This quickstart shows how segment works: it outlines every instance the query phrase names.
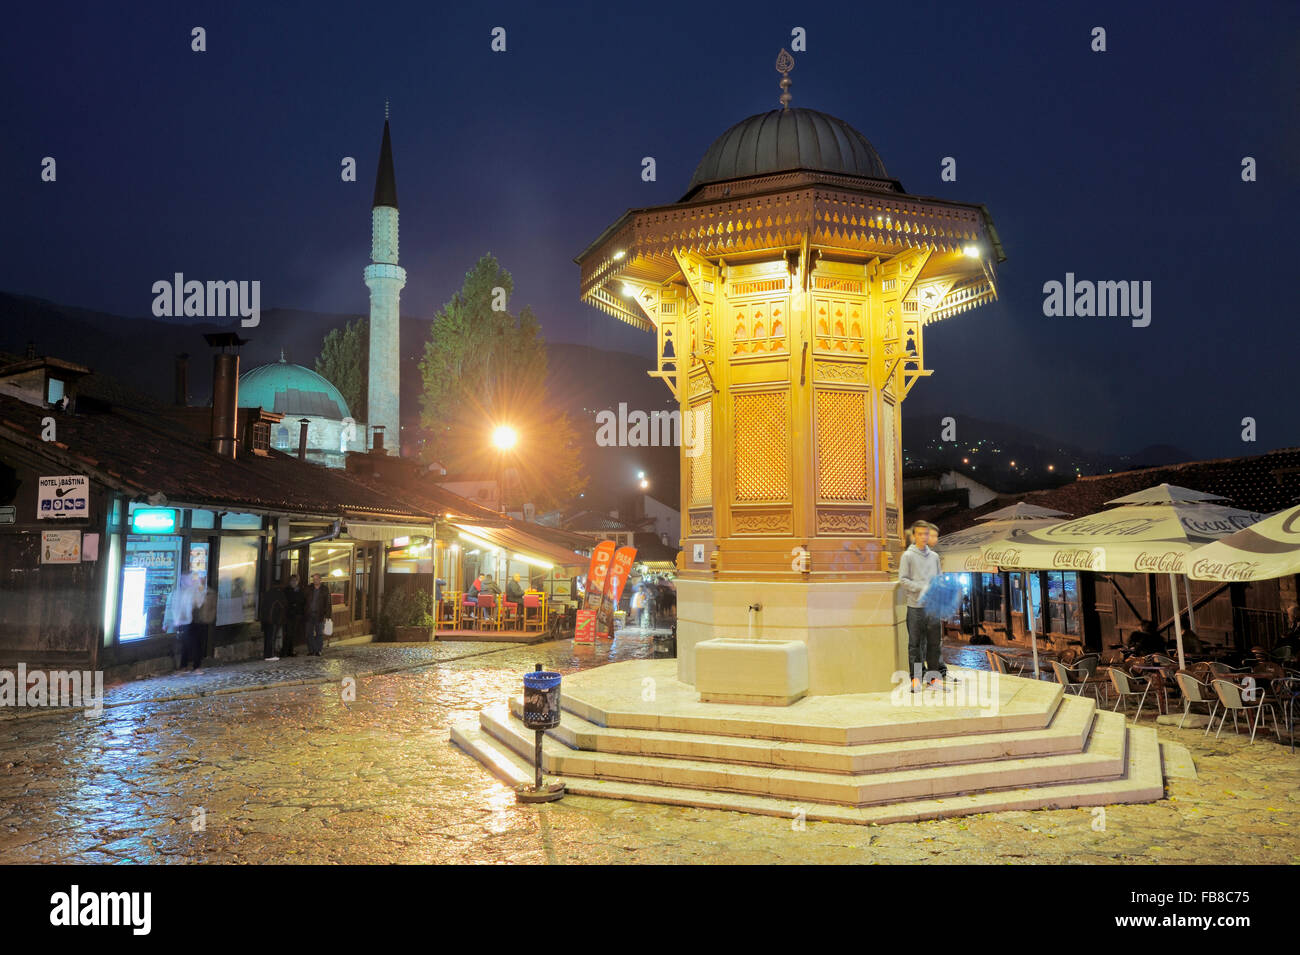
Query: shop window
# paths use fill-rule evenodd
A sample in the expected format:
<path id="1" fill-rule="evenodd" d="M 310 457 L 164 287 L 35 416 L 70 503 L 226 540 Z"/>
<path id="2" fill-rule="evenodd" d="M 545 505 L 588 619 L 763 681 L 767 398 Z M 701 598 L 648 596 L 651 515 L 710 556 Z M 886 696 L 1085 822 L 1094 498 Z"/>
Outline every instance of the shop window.
<path id="1" fill-rule="evenodd" d="M 351 606 L 350 592 L 351 588 L 353 549 L 351 545 L 337 542 L 323 542 L 311 545 L 309 556 L 309 570 L 305 584 L 310 584 L 312 575 L 319 574 L 323 583 L 331 593 L 333 607 Z"/>
<path id="2" fill-rule="evenodd" d="M 215 526 L 215 516 L 213 511 L 209 510 L 191 510 L 191 521 L 190 525 L 192 529 L 213 529 Z"/>
<path id="3" fill-rule="evenodd" d="M 165 613 L 168 601 L 177 590 L 180 578 L 182 538 L 178 536 L 146 535 L 128 535 L 123 563 L 122 584 L 122 605 L 118 635 L 123 642 L 164 634 L 167 626 Z"/>
<path id="4" fill-rule="evenodd" d="M 1079 635 L 1078 572 L 1047 571 L 1048 611 L 1050 629 L 1055 632 Z"/>
<path id="5" fill-rule="evenodd" d="M 218 626 L 252 622 L 256 621 L 257 571 L 261 540 L 256 537 L 223 537 L 220 542 L 219 563 L 217 582 L 217 613 L 216 622 Z"/>
<path id="6" fill-rule="evenodd" d="M 250 529 L 257 530 L 263 527 L 263 519 L 261 515 L 232 512 L 228 512 L 222 515 L 221 529 Z"/>

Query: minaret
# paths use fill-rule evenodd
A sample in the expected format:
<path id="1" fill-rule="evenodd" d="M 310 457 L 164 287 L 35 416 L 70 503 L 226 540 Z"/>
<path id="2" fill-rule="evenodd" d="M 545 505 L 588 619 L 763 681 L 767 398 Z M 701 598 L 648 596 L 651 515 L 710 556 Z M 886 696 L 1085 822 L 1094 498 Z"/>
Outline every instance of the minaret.
<path id="1" fill-rule="evenodd" d="M 377 177 L 372 206 L 372 262 L 364 271 L 365 282 L 370 291 L 368 393 L 368 424 L 385 428 L 384 444 L 387 454 L 400 454 L 401 442 L 399 408 L 400 397 L 399 296 L 406 282 L 406 271 L 398 265 L 399 226 L 397 197 L 388 118 L 386 113 Z"/>

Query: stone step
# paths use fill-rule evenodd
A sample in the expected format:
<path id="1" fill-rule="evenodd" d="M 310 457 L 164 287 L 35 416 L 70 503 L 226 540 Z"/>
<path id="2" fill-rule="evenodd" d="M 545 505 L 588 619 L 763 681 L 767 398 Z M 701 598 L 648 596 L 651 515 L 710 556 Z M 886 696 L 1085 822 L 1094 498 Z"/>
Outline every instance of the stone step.
<path id="1" fill-rule="evenodd" d="M 565 676 L 561 696 L 562 709 L 600 727 L 824 744 L 839 746 L 990 733 L 1042 730 L 1050 725 L 1064 690 L 1059 684 L 951 667 L 958 681 L 947 694 L 911 694 L 905 683 L 888 692 L 807 697 L 786 707 L 702 702 L 694 687 L 676 680 L 675 661 L 629 660 Z"/>
<path id="2" fill-rule="evenodd" d="M 880 825 L 991 812 L 1086 807 L 1155 801 L 1164 796 L 1159 745 L 1155 730 L 1146 727 L 1126 728 L 1127 752 L 1125 771 L 1119 779 L 1096 782 L 1076 782 L 1032 788 L 1006 790 L 858 808 L 811 803 L 798 803 L 782 798 L 707 791 L 680 787 L 577 778 L 566 779 L 568 794 L 763 814 L 789 819 L 801 813 L 806 821 Z M 499 744 L 479 728 L 452 729 L 452 741 L 512 785 L 532 780 L 531 762 Z"/>
<path id="3" fill-rule="evenodd" d="M 587 778 L 725 792 L 858 807 L 995 790 L 1114 779 L 1123 775 L 1126 756 L 1125 720 L 1121 714 L 1099 711 L 1083 752 L 850 775 L 631 754 L 576 751 L 556 740 L 545 739 L 542 761 L 545 771 L 570 779 Z M 486 732 L 527 760 L 533 758 L 534 734 L 509 713 L 506 706 L 480 711 L 480 725 Z M 918 748 L 928 748 L 934 741 L 916 743 Z"/>
<path id="4" fill-rule="evenodd" d="M 1071 696 L 1063 697 L 1050 725 L 1044 729 L 998 733 L 983 733 L 933 739 L 920 746 L 916 741 L 894 741 L 843 746 L 675 732 L 601 727 L 570 712 L 563 712 L 560 726 L 548 732 L 551 737 L 574 749 L 595 752 L 707 761 L 843 774 L 861 774 L 933 766 L 1081 752 L 1085 747 L 1096 707 L 1092 700 Z M 510 699 L 510 713 L 518 720 L 522 714 L 522 696 Z"/>

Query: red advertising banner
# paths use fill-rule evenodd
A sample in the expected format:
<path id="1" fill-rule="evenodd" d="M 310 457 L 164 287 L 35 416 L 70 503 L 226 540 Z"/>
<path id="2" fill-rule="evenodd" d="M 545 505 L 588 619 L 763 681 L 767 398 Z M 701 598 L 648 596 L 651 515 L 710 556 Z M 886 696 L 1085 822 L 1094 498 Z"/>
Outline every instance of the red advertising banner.
<path id="1" fill-rule="evenodd" d="M 629 546 L 618 548 L 614 555 L 608 573 L 602 601 L 599 608 L 597 627 L 600 634 L 605 635 L 611 634 L 613 630 L 612 623 L 624 586 L 629 575 L 636 555 L 636 548 Z"/>
<path id="2" fill-rule="evenodd" d="M 576 626 L 574 639 L 578 642 L 594 642 L 595 636 L 597 611 L 581 609 L 576 612 Z"/>
<path id="3" fill-rule="evenodd" d="M 587 578 L 584 605 L 587 609 L 598 610 L 603 599 L 606 579 L 616 546 L 613 541 L 604 541 L 597 545 L 593 552 Z"/>

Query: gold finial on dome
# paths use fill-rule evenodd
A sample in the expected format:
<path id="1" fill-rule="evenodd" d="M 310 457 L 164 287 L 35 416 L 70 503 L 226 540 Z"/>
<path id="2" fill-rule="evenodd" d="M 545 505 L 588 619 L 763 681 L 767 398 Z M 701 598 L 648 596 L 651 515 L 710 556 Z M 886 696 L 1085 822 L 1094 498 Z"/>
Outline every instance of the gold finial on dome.
<path id="1" fill-rule="evenodd" d="M 788 108 L 793 96 L 788 92 L 792 82 L 789 77 L 789 73 L 794 69 L 795 63 L 794 59 L 788 51 L 782 48 L 776 61 L 775 69 L 783 75 L 780 84 L 782 91 L 780 99 L 783 110 Z"/>

